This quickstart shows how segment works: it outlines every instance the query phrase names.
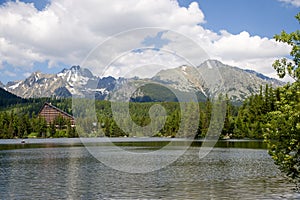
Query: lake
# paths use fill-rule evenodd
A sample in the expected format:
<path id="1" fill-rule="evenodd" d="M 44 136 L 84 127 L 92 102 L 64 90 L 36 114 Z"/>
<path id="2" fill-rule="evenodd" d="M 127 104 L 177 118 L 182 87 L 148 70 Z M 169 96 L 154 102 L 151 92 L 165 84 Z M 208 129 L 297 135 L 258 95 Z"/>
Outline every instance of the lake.
<path id="1" fill-rule="evenodd" d="M 288 182 L 282 175 L 267 152 L 265 144 L 261 141 L 234 140 L 226 141 L 219 141 L 216 146 L 206 157 L 199 159 L 199 153 L 201 142 L 193 142 L 183 155 L 170 164 L 160 169 L 146 173 L 129 173 L 111 168 L 91 154 L 90 148 L 100 149 L 107 161 L 113 163 L 122 169 L 126 169 L 132 165 L 131 161 L 124 161 L 125 154 L 117 157 L 111 146 L 104 139 L 86 139 L 85 144 L 89 144 L 88 148 L 82 144 L 80 139 L 64 139 L 26 139 L 26 144 L 21 144 L 21 140 L 0 140 L 0 199 L 252 199 L 300 199 L 300 194 L 293 191 L 294 185 Z M 158 151 L 169 143 L 171 139 L 163 138 L 117 138 L 112 140 L 114 144 L 128 153 L 143 155 L 136 162 L 136 169 L 148 168 L 158 160 L 163 160 L 176 155 L 181 148 L 181 144 L 185 144 L 184 140 L 176 140 L 178 148 L 164 150 L 156 156 L 154 163 L 147 163 L 146 157 L 149 153 Z"/>

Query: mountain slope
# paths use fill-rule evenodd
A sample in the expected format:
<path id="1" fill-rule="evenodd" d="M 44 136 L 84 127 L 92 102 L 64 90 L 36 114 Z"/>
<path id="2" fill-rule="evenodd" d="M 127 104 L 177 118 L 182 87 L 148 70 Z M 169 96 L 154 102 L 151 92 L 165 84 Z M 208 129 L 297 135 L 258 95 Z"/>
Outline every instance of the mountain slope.
<path id="1" fill-rule="evenodd" d="M 24 98 L 43 97 L 57 96 L 58 97 L 69 97 L 73 94 L 74 95 L 86 95 L 93 92 L 89 90 L 98 83 L 98 78 L 94 76 L 88 69 L 83 69 L 78 66 L 74 66 L 69 69 L 65 69 L 57 74 L 44 74 L 40 72 L 36 72 L 32 73 L 29 77 L 22 81 L 7 83 L 6 87 L 7 90 L 15 94 Z"/>
<path id="2" fill-rule="evenodd" d="M 170 69 L 162 71 L 155 75 L 152 79 L 153 80 L 158 82 L 183 91 L 195 92 L 199 91 L 203 93 L 204 95 L 212 97 L 216 97 L 221 94 L 225 95 L 227 94 L 230 99 L 234 101 L 241 101 L 248 97 L 252 94 L 258 93 L 260 89 L 260 86 L 263 86 L 267 84 L 276 87 L 283 85 L 284 83 L 278 80 L 267 77 L 254 71 L 247 70 L 243 70 L 239 68 L 226 65 L 216 60 L 208 60 L 201 64 L 196 69 L 188 66 L 182 66 L 174 69 Z"/>
<path id="3" fill-rule="evenodd" d="M 204 100 L 208 97 L 216 97 L 221 94 L 226 95 L 233 101 L 241 101 L 253 94 L 258 93 L 261 85 L 263 86 L 267 84 L 271 85 L 275 87 L 285 84 L 275 79 L 270 78 L 251 70 L 243 70 L 239 68 L 226 65 L 216 60 L 209 60 L 196 67 L 184 66 L 160 71 L 155 76 L 150 79 L 128 78 L 122 78 L 106 77 L 100 78 L 95 76 L 87 69 L 82 68 L 78 66 L 74 66 L 69 69 L 64 69 L 60 72 L 56 74 L 44 74 L 40 72 L 35 72 L 23 81 L 12 82 L 8 83 L 5 87 L 8 91 L 24 98 L 41 97 L 49 97 L 54 96 L 63 98 L 72 96 L 96 98 L 101 100 L 114 98 L 123 99 L 128 99 L 129 96 L 132 101 L 178 101 L 176 95 L 188 101 L 191 97 L 190 94 L 195 94 L 200 101 Z"/>
<path id="4" fill-rule="evenodd" d="M 11 93 L 2 88 L 0 88 L 0 107 L 6 107 L 10 105 L 19 104 L 17 103 L 22 103 L 26 102 L 26 100 Z"/>

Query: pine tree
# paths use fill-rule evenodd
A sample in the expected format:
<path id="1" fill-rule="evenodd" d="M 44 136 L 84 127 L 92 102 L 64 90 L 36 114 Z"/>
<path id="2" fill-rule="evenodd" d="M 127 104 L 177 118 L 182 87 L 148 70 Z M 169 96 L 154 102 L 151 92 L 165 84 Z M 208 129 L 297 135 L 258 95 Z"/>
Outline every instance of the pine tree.
<path id="1" fill-rule="evenodd" d="M 270 154 L 282 171 L 284 172 L 298 184 L 300 184 L 300 66 L 299 68 L 300 60 L 300 31 L 298 30 L 289 34 L 284 31 L 279 35 L 275 35 L 274 38 L 278 41 L 289 44 L 292 48 L 290 54 L 292 58 L 292 62 L 284 58 L 277 60 L 272 64 L 281 79 L 287 74 L 296 81 L 294 83 L 286 85 L 276 92 L 276 99 L 277 99 L 275 111 L 268 113 L 268 125 L 265 131 L 265 138 L 268 143 Z M 295 16 L 300 24 L 300 12 Z"/>

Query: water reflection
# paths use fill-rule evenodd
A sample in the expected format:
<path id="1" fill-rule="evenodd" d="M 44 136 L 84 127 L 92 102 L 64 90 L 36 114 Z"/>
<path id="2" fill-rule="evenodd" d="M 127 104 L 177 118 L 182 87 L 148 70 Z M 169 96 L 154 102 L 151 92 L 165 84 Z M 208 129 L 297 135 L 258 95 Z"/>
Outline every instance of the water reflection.
<path id="1" fill-rule="evenodd" d="M 114 170 L 104 165 L 90 155 L 86 149 L 82 146 L 69 147 L 29 148 L 0 151 L 0 199 L 117 199 L 235 199 L 295 199 L 300 198 L 299 194 L 293 193 L 292 189 L 293 185 L 289 183 L 281 176 L 279 171 L 267 153 L 265 149 L 235 148 L 215 148 L 208 156 L 200 161 L 198 155 L 199 147 L 195 146 L 190 148 L 184 155 L 171 165 L 160 170 L 145 174 L 130 174 Z M 143 151 L 140 147 L 132 145 L 125 148 L 131 151 Z M 125 167 L 127 163 L 119 163 Z"/>

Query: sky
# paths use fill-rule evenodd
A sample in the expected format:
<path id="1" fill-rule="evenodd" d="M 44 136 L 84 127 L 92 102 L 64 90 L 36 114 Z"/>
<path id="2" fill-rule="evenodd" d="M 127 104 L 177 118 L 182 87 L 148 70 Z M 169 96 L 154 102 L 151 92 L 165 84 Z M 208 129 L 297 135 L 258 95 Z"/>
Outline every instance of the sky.
<path id="1" fill-rule="evenodd" d="M 197 66 L 206 59 L 217 59 L 224 63 L 246 69 L 252 69 L 271 77 L 277 77 L 272 65 L 275 59 L 289 56 L 290 46 L 274 41 L 273 36 L 284 30 L 291 33 L 300 27 L 294 17 L 300 10 L 300 0 L 177 0 L 129 0 L 125 1 L 117 0 L 87 0 L 83 1 L 69 0 L 26 0 L 12 1 L 0 0 L 0 81 L 5 84 L 9 81 L 21 80 L 27 77 L 33 72 L 38 71 L 45 73 L 56 73 L 73 65 L 79 65 L 90 69 L 96 76 L 112 75 L 116 77 L 121 76 L 144 76 L 155 73 L 160 70 L 187 64 Z"/>

